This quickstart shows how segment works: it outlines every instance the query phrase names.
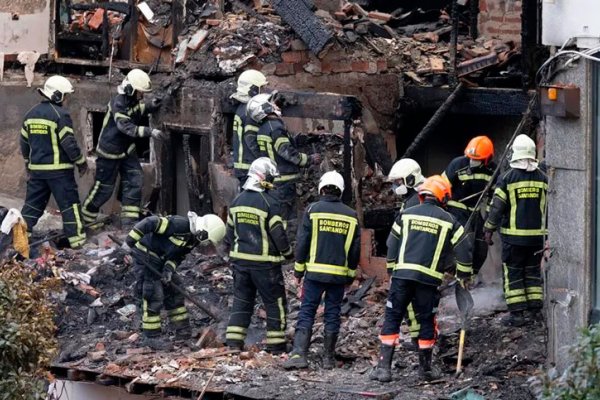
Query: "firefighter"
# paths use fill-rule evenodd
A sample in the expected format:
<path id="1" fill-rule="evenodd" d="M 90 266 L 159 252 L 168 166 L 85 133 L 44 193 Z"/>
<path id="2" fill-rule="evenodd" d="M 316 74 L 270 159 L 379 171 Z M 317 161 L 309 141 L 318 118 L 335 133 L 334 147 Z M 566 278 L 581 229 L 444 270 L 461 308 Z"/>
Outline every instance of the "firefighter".
<path id="1" fill-rule="evenodd" d="M 341 202 L 341 197 L 344 190 L 344 179 L 337 171 L 323 173 L 318 186 L 320 200 L 308 206 L 298 231 L 294 273 L 298 286 L 304 276 L 302 304 L 298 316 L 294 340 L 294 347 L 289 359 L 282 365 L 287 369 L 308 367 L 307 356 L 316 312 L 324 293 L 325 310 L 324 315 L 324 339 L 323 368 L 332 369 L 335 365 L 335 348 L 340 328 L 341 316 L 341 307 L 345 286 L 353 283 L 360 254 L 360 232 L 356 211 Z"/>
<path id="2" fill-rule="evenodd" d="M 146 344 L 152 347 L 160 348 L 160 341 L 156 340 L 161 334 L 161 323 L 160 310 L 165 308 L 177 340 L 184 340 L 189 338 L 191 334 L 189 319 L 182 294 L 172 288 L 170 282 L 182 287 L 183 282 L 176 270 L 178 265 L 196 245 L 210 242 L 216 245 L 225 236 L 225 224 L 218 216 L 211 214 L 199 217 L 193 212 L 189 212 L 187 218 L 177 215 L 164 217 L 150 216 L 138 222 L 128 234 L 125 248 L 131 251 L 135 273 L 138 279 L 136 294 L 142 298 L 142 329 Z M 154 268 L 161 276 L 150 270 L 146 264 Z"/>
<path id="3" fill-rule="evenodd" d="M 395 194 L 399 196 L 401 201 L 399 212 L 419 204 L 418 187 L 426 180 L 422 174 L 420 165 L 414 160 L 407 157 L 396 162 L 392 167 L 388 175 L 387 180 L 392 183 L 392 188 Z M 417 321 L 412 304 L 408 304 L 406 318 L 408 323 L 411 340 L 411 342 L 402 342 L 403 346 L 410 350 L 418 351 L 418 337 L 420 326 Z M 388 268 L 393 269 L 394 261 L 388 262 Z"/>
<path id="4" fill-rule="evenodd" d="M 260 125 L 257 138 L 261 156 L 268 157 L 276 164 L 280 174 L 275 181 L 277 188 L 275 193 L 280 203 L 282 217 L 286 223 L 291 220 L 296 220 L 296 183 L 300 177 L 300 168 L 305 167 L 310 163 L 317 165 L 321 162 L 320 154 L 307 155 L 298 151 L 293 138 L 289 134 L 281 117 L 280 109 L 272 100 L 272 94 L 259 94 L 250 100 L 248 104 L 248 114 L 256 123 Z"/>
<path id="5" fill-rule="evenodd" d="M 278 175 L 277 167 L 269 158 L 260 157 L 251 164 L 243 190 L 230 205 L 225 242 L 233 266 L 234 288 L 234 299 L 226 332 L 226 345 L 233 348 L 242 350 L 253 312 L 256 292 L 260 294 L 267 313 L 267 328 L 266 351 L 276 354 L 286 351 L 286 340 L 285 336 L 287 305 L 281 264 L 284 259 L 291 259 L 293 255 L 284 227 L 278 200 L 272 195 L 273 183 Z"/>
<path id="6" fill-rule="evenodd" d="M 234 172 L 240 183 L 241 188 L 247 178 L 248 170 L 252 162 L 260 156 L 257 140 L 258 127 L 252 118 L 248 117 L 247 112 L 247 104 L 252 97 L 260 93 L 263 87 L 265 87 L 268 83 L 265 76 L 259 71 L 251 69 L 243 72 L 238 79 L 236 92 L 230 97 L 238 102 L 233 124 L 233 134 L 232 141 L 234 165 Z"/>
<path id="7" fill-rule="evenodd" d="M 112 195 L 118 174 L 121 178 L 121 193 L 119 193 L 121 204 L 121 223 L 123 227 L 128 227 L 140 219 L 142 194 L 143 172 L 137 155 L 135 142 L 136 138 L 151 137 L 156 140 L 162 140 L 165 136 L 160 130 L 141 125 L 149 114 L 158 110 L 161 104 L 160 99 L 156 98 L 148 101 L 143 100 L 145 93 L 151 92 L 152 88 L 150 78 L 143 70 L 133 69 L 127 75 L 118 88 L 118 94 L 109 103 L 96 150 L 97 156 L 95 182 L 83 205 L 82 213 L 85 222 L 92 222 L 96 220 L 101 206 L 109 200 Z"/>
<path id="8" fill-rule="evenodd" d="M 86 158 L 82 153 L 74 136 L 72 121 L 68 111 L 64 107 L 67 96 L 75 91 L 69 80 L 61 76 L 52 76 L 46 80 L 43 88 L 37 90 L 45 98 L 25 115 L 21 131 L 20 144 L 21 152 L 24 158 L 28 177 L 25 203 L 21 212 L 27 224 L 30 233 L 46 209 L 51 193 L 60 209 L 63 221 L 63 230 L 71 248 L 80 247 L 85 242 L 86 236 L 83 229 L 80 202 L 74 172 L 75 165 L 81 177 L 88 169 Z"/>
<path id="9" fill-rule="evenodd" d="M 469 232 L 474 232 L 473 239 L 473 263 L 474 273 L 476 276 L 487 258 L 488 246 L 484 239 L 483 227 L 484 221 L 480 210 L 474 210 L 477 201 L 488 183 L 493 177 L 496 165 L 492 160 L 494 153 L 494 147 L 492 141 L 486 136 L 478 136 L 471 139 L 465 148 L 464 155 L 453 159 L 447 167 L 443 174 L 450 182 L 452 190 L 452 199 L 448 201 L 448 210 L 461 224 Z M 469 227 L 465 226 L 471 213 L 475 213 Z"/>
<path id="10" fill-rule="evenodd" d="M 442 262 L 453 248 L 456 255 L 456 274 L 462 285 L 467 285 L 466 280 L 470 279 L 472 272 L 471 244 L 466 238 L 463 228 L 449 212 L 443 210 L 451 196 L 450 186 L 445 178 L 437 175 L 427 178 L 417 191 L 422 204 L 405 210 L 398 215 L 388 238 L 388 252 L 387 259 L 394 262 L 390 289 L 386 306 L 384 323 L 380 335 L 381 345 L 378 365 L 371 374 L 369 378 L 383 382 L 391 381 L 391 364 L 395 345 L 399 337 L 399 328 L 409 302 L 413 305 L 420 328 L 418 337 L 419 353 L 419 377 L 424 380 L 436 379 L 437 374 L 431 365 L 433 347 L 436 341 L 435 334 L 435 315 L 440 296 L 437 288 L 441 283 L 449 264 Z"/>
<path id="11" fill-rule="evenodd" d="M 546 214 L 548 182 L 546 174 L 539 168 L 536 158 L 536 147 L 534 141 L 526 135 L 518 135 L 512 145 L 512 155 L 510 161 L 510 169 L 500 177 L 496 187 L 490 212 L 484 226 L 486 240 L 491 246 L 493 232 L 499 228 L 502 244 L 502 257 L 504 272 L 504 295 L 511 315 L 504 321 L 507 325 L 520 326 L 525 324 L 524 311 L 528 310 L 537 315 L 543 306 L 543 294 L 541 274 L 541 262 L 546 230 Z"/>

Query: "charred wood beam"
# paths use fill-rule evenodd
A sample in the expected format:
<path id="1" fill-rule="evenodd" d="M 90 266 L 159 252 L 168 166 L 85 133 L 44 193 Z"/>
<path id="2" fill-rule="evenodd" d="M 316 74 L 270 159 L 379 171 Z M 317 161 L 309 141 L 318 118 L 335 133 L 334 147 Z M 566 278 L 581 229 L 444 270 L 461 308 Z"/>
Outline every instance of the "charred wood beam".
<path id="1" fill-rule="evenodd" d="M 405 152 L 402 157 L 403 158 L 409 157 L 416 152 L 416 151 L 436 129 L 450 111 L 454 102 L 460 97 L 464 87 L 462 83 L 460 83 L 441 105 L 418 135 L 415 138 L 412 143 Z"/>
<path id="2" fill-rule="evenodd" d="M 352 195 L 353 191 L 352 186 L 352 157 L 351 136 L 352 120 L 353 119 L 349 118 L 344 121 L 344 150 L 343 159 L 344 165 L 343 174 L 345 186 L 344 191 L 342 195 L 342 199 L 345 203 L 349 205 L 352 200 Z"/>
<path id="3" fill-rule="evenodd" d="M 479 0 L 470 0 L 470 10 L 469 15 L 470 21 L 470 25 L 469 29 L 470 35 L 473 40 L 476 40 L 478 36 L 478 26 L 479 4 Z"/>
<path id="4" fill-rule="evenodd" d="M 317 55 L 327 48 L 333 40 L 333 34 L 325 25 L 313 12 L 314 5 L 308 0 L 273 0 L 272 4 L 275 10 L 282 18 L 301 38 L 313 54 Z"/>
<path id="5" fill-rule="evenodd" d="M 457 51 L 459 23 L 459 17 L 458 0 L 452 0 L 451 16 L 452 28 L 451 34 L 450 45 L 450 68 L 449 81 L 450 85 L 454 87 L 458 84 L 457 59 Z"/>
<path id="6" fill-rule="evenodd" d="M 464 90 L 462 95 L 452 106 L 450 111 L 454 114 L 483 115 L 502 115 L 506 116 L 511 115 L 522 115 L 527 108 L 530 96 L 528 92 L 518 89 L 486 88 L 471 88 Z M 443 88 L 408 86 L 404 88 L 405 93 L 404 100 L 398 109 L 398 113 L 405 114 L 436 109 L 448 98 L 449 93 L 449 89 Z"/>

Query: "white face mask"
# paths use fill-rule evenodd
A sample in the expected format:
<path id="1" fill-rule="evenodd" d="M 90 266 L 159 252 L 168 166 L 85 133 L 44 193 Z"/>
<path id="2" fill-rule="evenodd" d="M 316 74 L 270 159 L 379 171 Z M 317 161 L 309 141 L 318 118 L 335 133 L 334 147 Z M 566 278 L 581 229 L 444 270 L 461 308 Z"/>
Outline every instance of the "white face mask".
<path id="1" fill-rule="evenodd" d="M 408 192 L 408 188 L 403 184 L 400 185 L 394 184 L 394 193 L 399 196 L 403 196 L 407 194 Z"/>
<path id="2" fill-rule="evenodd" d="M 475 168 L 479 167 L 484 163 L 480 160 L 475 160 L 471 159 L 470 158 L 469 163 L 470 168 Z"/>

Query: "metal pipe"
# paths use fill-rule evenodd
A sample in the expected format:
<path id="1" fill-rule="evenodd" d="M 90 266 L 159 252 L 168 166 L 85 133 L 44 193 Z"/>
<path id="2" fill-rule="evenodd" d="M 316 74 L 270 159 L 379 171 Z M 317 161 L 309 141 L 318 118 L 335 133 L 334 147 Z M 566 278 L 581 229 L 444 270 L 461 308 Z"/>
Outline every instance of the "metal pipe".
<path id="1" fill-rule="evenodd" d="M 415 138 L 403 155 L 402 158 L 406 158 L 412 156 L 420 146 L 435 130 L 439 124 L 450 110 L 454 103 L 459 97 L 464 87 L 462 83 L 459 83 L 453 91 L 439 108 L 424 127 Z"/>

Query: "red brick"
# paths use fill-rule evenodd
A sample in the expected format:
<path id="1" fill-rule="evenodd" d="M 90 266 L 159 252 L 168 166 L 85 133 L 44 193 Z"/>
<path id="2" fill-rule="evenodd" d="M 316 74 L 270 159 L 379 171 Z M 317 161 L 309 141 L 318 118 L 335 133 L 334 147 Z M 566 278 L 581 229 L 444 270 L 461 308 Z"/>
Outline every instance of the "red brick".
<path id="1" fill-rule="evenodd" d="M 348 61 L 335 61 L 337 62 L 332 62 L 332 72 L 336 73 L 340 73 L 351 72 L 352 70 L 352 64 Z"/>
<path id="2" fill-rule="evenodd" d="M 321 64 L 321 72 L 327 74 L 333 72 L 333 64 L 332 62 L 322 61 Z"/>
<path id="3" fill-rule="evenodd" d="M 309 61 L 309 58 L 308 51 L 289 51 L 282 53 L 282 58 L 285 63 L 304 63 Z"/>
<path id="4" fill-rule="evenodd" d="M 379 20 L 384 22 L 388 22 L 392 17 L 391 14 L 384 13 L 375 11 L 372 11 L 368 13 L 368 17 L 372 19 Z"/>
<path id="5" fill-rule="evenodd" d="M 206 19 L 206 24 L 210 26 L 219 26 L 221 24 L 222 20 L 218 19 Z"/>
<path id="6" fill-rule="evenodd" d="M 373 239 L 374 231 L 371 229 L 361 229 L 361 236 L 360 240 L 361 244 L 360 259 L 359 263 L 361 271 L 366 275 L 373 277 L 376 277 L 377 281 L 383 281 L 387 279 L 386 259 L 382 257 L 373 257 Z"/>
<path id="7" fill-rule="evenodd" d="M 278 63 L 280 64 L 276 64 L 275 73 L 275 75 L 282 76 L 290 75 L 294 75 L 295 71 L 295 67 L 294 64 L 288 63 Z"/>
<path id="8" fill-rule="evenodd" d="M 341 11 L 338 11 L 334 13 L 334 15 L 335 19 L 340 21 L 344 20 L 348 18 L 347 14 Z"/>
<path id="9" fill-rule="evenodd" d="M 375 62 L 366 60 L 357 60 L 352 62 L 352 71 L 357 72 L 373 74 L 377 73 L 377 65 Z"/>
<path id="10" fill-rule="evenodd" d="M 387 60 L 385 59 L 381 59 L 377 60 L 377 69 L 379 72 L 383 72 L 387 71 L 388 67 L 387 66 Z"/>

